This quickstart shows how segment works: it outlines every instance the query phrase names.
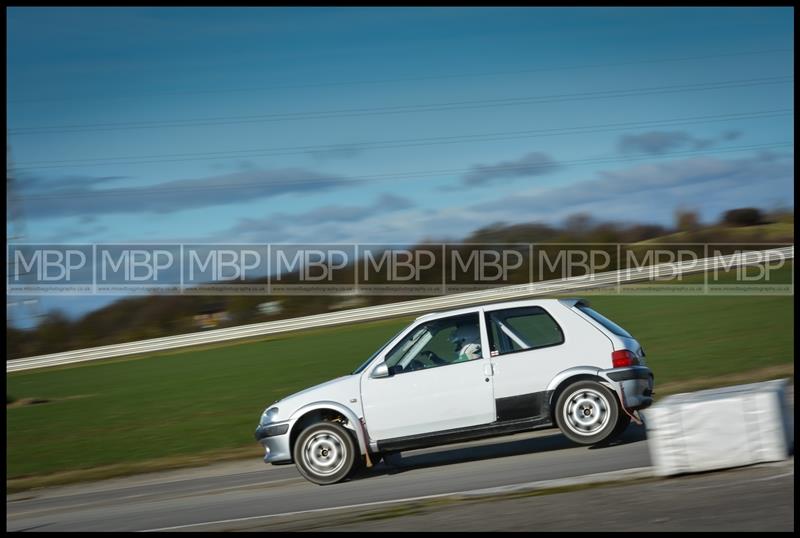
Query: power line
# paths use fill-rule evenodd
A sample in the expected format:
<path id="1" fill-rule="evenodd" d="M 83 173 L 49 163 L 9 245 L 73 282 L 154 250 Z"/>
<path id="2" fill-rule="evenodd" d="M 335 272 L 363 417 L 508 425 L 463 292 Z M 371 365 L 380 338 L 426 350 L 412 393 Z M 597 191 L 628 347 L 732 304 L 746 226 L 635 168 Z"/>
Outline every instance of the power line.
<path id="1" fill-rule="evenodd" d="M 29 200 L 79 198 L 94 198 L 100 196 L 127 196 L 158 195 L 168 192 L 192 192 L 209 190 L 266 187 L 277 185 L 343 183 L 354 183 L 427 177 L 448 174 L 472 172 L 474 168 L 459 168 L 385 174 L 376 174 L 348 177 L 312 177 L 300 179 L 211 184 L 187 187 L 118 188 L 91 192 L 66 192 L 25 196 Z M 673 156 L 693 156 L 767 149 L 781 147 L 794 146 L 791 140 L 766 144 L 735 146 L 708 151 L 693 151 L 667 152 L 656 155 L 648 154 L 631 155 L 626 157 L 598 157 L 518 166 L 493 166 L 492 171 L 533 170 L 541 168 L 634 161 Z"/>
<path id="2" fill-rule="evenodd" d="M 774 84 L 793 83 L 793 76 L 777 76 L 690 84 L 578 93 L 492 99 L 368 108 L 345 109 L 310 112 L 277 113 L 258 115 L 198 118 L 192 119 L 137 122 L 124 122 L 93 124 L 81 124 L 29 127 L 23 127 L 9 130 L 10 134 L 68 133 L 174 127 L 190 127 L 277 121 L 289 121 L 307 119 L 322 119 L 404 113 L 444 111 L 529 104 L 598 99 L 725 89 Z"/>
<path id="3" fill-rule="evenodd" d="M 9 209 L 11 236 L 7 236 L 7 241 L 15 240 L 24 238 L 25 234 L 25 228 L 23 208 L 18 191 L 14 167 L 11 155 L 11 147 L 7 144 L 7 205 Z"/>
<path id="4" fill-rule="evenodd" d="M 15 168 L 11 156 L 11 147 L 7 144 L 7 204 L 9 208 L 11 235 L 7 237 L 7 246 L 13 241 L 24 240 L 26 235 L 25 224 L 25 219 L 22 202 L 16 179 Z M 35 319 L 39 317 L 38 299 L 21 298 L 16 302 L 7 304 L 7 308 L 23 305 L 29 311 L 28 316 Z M 31 271 L 21 273 L 11 269 L 11 261 L 7 260 L 8 265 L 6 275 L 6 280 L 31 273 Z M 8 319 L 13 323 L 14 315 L 7 315 Z M 13 313 L 19 314 L 19 310 L 15 308 Z M 16 315 L 17 321 L 20 315 Z"/>
<path id="5" fill-rule="evenodd" d="M 666 63 L 708 59 L 788 52 L 793 52 L 792 48 L 766 49 L 764 50 L 714 54 L 686 57 L 668 58 L 597 64 L 586 64 L 570 66 L 475 73 L 468 73 L 407 77 L 388 79 L 368 80 L 286 85 L 277 85 L 262 87 L 240 88 L 231 88 L 215 90 L 188 90 L 149 92 L 126 96 L 96 96 L 88 97 L 84 95 L 67 97 L 56 97 L 13 99 L 8 103 L 36 103 L 52 101 L 90 100 L 126 99 L 162 95 L 220 94 L 221 93 L 256 92 L 277 89 L 292 89 L 390 83 L 444 79 L 483 77 L 510 75 L 545 72 L 552 72 L 636 65 Z"/>
<path id="6" fill-rule="evenodd" d="M 677 118 L 636 122 L 627 122 L 559 128 L 499 132 L 489 133 L 375 141 L 365 141 L 340 144 L 295 146 L 209 152 L 185 153 L 81 159 L 47 160 L 18 163 L 18 168 L 26 170 L 118 165 L 131 165 L 197 161 L 249 157 L 291 155 L 335 150 L 344 147 L 356 147 L 360 149 L 367 150 L 474 142 L 478 142 L 605 132 L 642 127 L 666 127 L 723 121 L 757 119 L 784 116 L 793 114 L 793 109 L 776 109 L 763 111 Z"/>

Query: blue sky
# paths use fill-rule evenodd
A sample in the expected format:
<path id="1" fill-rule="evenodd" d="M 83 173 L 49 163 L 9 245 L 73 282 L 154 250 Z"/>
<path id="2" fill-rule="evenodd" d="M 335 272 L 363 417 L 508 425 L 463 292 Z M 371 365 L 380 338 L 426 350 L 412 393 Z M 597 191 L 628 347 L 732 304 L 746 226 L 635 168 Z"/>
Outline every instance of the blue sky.
<path id="1" fill-rule="evenodd" d="M 696 209 L 709 222 L 731 207 L 755 205 L 767 208 L 793 205 L 793 10 L 789 8 L 105 8 L 12 8 L 7 10 L 7 127 L 28 242 L 411 242 L 425 238 L 456 239 L 490 222 L 561 222 L 569 213 L 588 212 L 600 219 L 671 224 L 676 207 Z M 42 302 L 77 314 L 109 298 L 66 298 Z"/>

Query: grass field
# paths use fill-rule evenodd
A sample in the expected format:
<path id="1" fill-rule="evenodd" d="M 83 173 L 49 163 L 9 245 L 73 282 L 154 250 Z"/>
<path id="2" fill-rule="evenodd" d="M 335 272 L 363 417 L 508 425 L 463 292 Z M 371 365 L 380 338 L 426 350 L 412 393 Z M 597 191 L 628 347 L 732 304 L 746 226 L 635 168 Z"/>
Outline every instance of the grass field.
<path id="1" fill-rule="evenodd" d="M 303 332 L 261 341 L 59 368 L 7 374 L 7 393 L 18 399 L 35 398 L 49 401 L 35 405 L 14 405 L 7 407 L 7 479 L 116 464 L 131 464 L 210 451 L 234 450 L 243 447 L 257 447 L 252 435 L 261 411 L 270 403 L 297 390 L 348 373 L 390 337 L 408 323 L 410 318 Z M 593 306 L 632 332 L 647 350 L 648 363 L 655 373 L 657 392 L 659 385 L 704 379 L 704 385 L 726 384 L 719 376 L 793 364 L 793 296 L 704 297 L 700 296 L 622 296 L 591 296 Z"/>

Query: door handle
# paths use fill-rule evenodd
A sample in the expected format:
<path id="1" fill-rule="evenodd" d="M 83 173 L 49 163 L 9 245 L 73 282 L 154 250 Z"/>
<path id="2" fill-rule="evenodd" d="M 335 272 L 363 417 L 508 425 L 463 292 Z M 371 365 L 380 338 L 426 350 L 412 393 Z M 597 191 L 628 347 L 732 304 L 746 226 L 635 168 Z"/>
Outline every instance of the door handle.
<path id="1" fill-rule="evenodd" d="M 493 367 L 491 363 L 484 365 L 484 375 L 488 377 L 493 375 Z"/>

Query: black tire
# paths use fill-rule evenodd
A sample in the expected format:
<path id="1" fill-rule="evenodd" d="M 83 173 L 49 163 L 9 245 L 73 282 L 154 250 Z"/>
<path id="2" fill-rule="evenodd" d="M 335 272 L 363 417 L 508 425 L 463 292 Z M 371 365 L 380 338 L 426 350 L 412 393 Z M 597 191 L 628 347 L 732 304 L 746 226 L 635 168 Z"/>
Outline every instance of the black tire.
<path id="1" fill-rule="evenodd" d="M 616 426 L 608 440 L 614 440 L 622 436 L 631 422 L 631 418 L 628 414 L 624 412 L 620 412 Z"/>
<path id="2" fill-rule="evenodd" d="M 556 423 L 567 438 L 581 445 L 594 445 L 610 439 L 620 424 L 620 407 L 616 395 L 610 390 L 598 382 L 590 381 L 579 381 L 569 386 L 559 395 L 556 405 Z"/>
<path id="3" fill-rule="evenodd" d="M 338 482 L 346 478 L 354 468 L 360 457 L 357 445 L 351 434 L 340 424 L 333 422 L 319 422 L 308 427 L 300 433 L 293 448 L 293 457 L 298 470 L 307 480 L 320 485 L 326 485 Z"/>

